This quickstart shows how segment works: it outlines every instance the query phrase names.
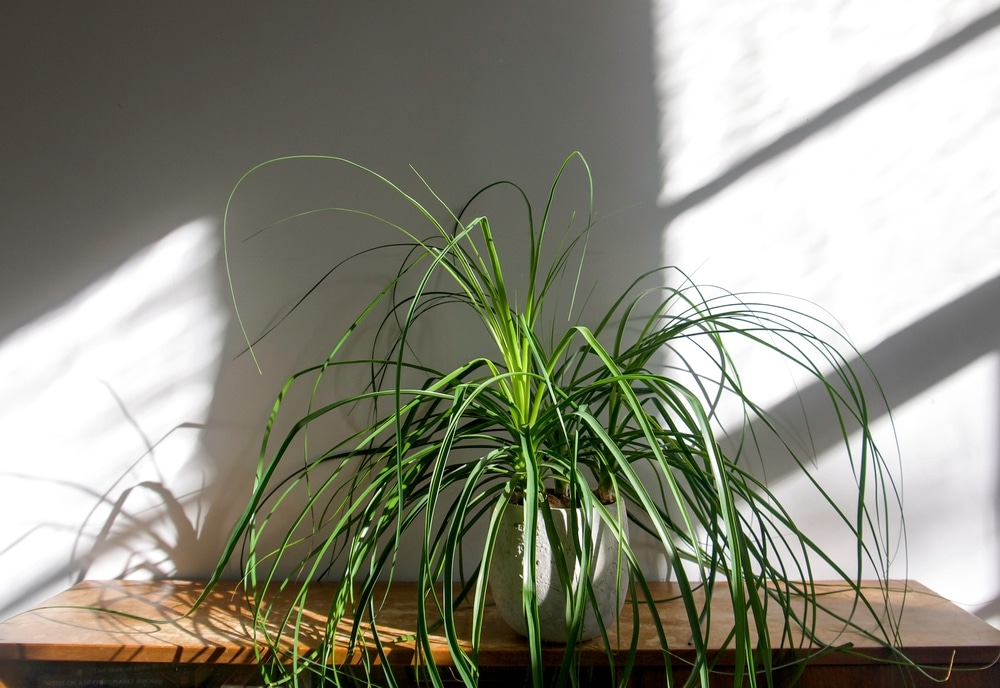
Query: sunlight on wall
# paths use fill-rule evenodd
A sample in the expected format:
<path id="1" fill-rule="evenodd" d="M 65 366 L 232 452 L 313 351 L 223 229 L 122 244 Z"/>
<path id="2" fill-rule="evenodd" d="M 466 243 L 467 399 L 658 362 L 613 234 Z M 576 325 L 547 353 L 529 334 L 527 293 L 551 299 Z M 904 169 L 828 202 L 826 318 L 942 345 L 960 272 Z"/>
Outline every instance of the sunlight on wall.
<path id="1" fill-rule="evenodd" d="M 791 9 L 803 5 L 773 0 L 739 4 L 742 12 L 719 12 L 718 4 L 663 0 L 673 11 L 660 16 L 661 45 L 669 46 L 662 78 L 666 177 L 662 196 L 668 208 L 695 190 L 726 180 L 727 171 L 789 130 L 804 124 L 802 144 L 769 158 L 675 221 L 668 235 L 668 257 L 699 273 L 699 281 L 718 281 L 733 289 L 770 289 L 815 299 L 834 312 L 863 348 L 1000 272 L 996 212 L 1000 207 L 995 159 L 984 151 L 1000 150 L 1000 128 L 994 123 L 1000 110 L 994 76 L 1000 57 L 1000 41 L 974 41 L 895 85 L 835 123 L 808 128 L 818 113 L 836 103 L 850 107 L 854 91 L 976 18 L 974 4 L 934 0 L 907 4 L 904 23 L 896 12 L 870 16 L 867 3 L 817 3 L 818 10 Z"/>
<path id="2" fill-rule="evenodd" d="M 957 307 L 972 291 L 995 290 L 1000 269 L 1000 170 L 992 151 L 1000 150 L 1000 12 L 994 2 L 944 0 L 798 3 L 793 0 L 659 0 L 654 3 L 664 176 L 661 201 L 672 221 L 665 240 L 665 260 L 694 273 L 696 282 L 719 284 L 735 291 L 774 291 L 803 297 L 832 312 L 866 354 L 894 337 L 914 355 L 909 361 L 886 355 L 878 372 L 897 408 L 910 533 L 910 577 L 925 581 L 1000 625 L 1000 539 L 997 534 L 1000 451 L 996 427 L 1000 406 L 996 348 L 1000 340 L 996 315 Z M 792 394 L 795 386 L 786 372 L 762 367 L 749 376 L 760 397 L 775 404 Z M 968 353 L 941 372 L 920 363 L 953 353 Z M 955 329 L 926 344 L 906 337 L 933 332 L 939 322 Z"/>
<path id="3" fill-rule="evenodd" d="M 909 561 L 900 554 L 894 564 L 895 576 L 908 575 L 938 591 L 949 591 L 949 596 L 976 612 L 1000 578 L 1000 522 L 988 512 L 996 501 L 996 457 L 1000 455 L 1000 439 L 996 429 L 997 411 L 1000 406 L 1000 352 L 978 358 L 958 372 L 929 387 L 922 395 L 893 409 L 893 420 L 904 460 L 903 489 Z M 804 518 L 815 521 L 822 517 L 807 480 L 799 475 L 782 479 L 774 488 L 782 503 Z M 820 455 L 816 474 L 825 486 L 844 503 L 857 494 L 853 477 L 843 469 L 842 452 L 833 450 Z M 850 557 L 850 543 L 838 542 L 834 534 L 818 529 L 815 536 L 826 551 Z M 927 414 L 957 408 L 963 409 L 943 423 L 929 423 Z M 885 436 L 892 430 L 885 416 L 873 427 L 877 435 Z M 979 403 L 969 404 L 968 394 L 980 391 Z M 983 380 L 994 381 L 983 392 Z M 988 479 L 969 480 L 969 476 L 984 476 Z M 985 614 L 995 623 L 1000 619 L 989 613 Z"/>
<path id="4" fill-rule="evenodd" d="M 5 392 L 0 402 L 0 434 L 3 459 L 0 483 L 0 608 L 0 619 L 84 577 L 149 576 L 173 573 L 175 553 L 197 532 L 197 492 L 203 477 L 183 469 L 198 449 L 199 423 L 205 419 L 212 397 L 226 321 L 226 307 L 218 301 L 215 271 L 218 247 L 214 223 L 203 220 L 178 228 L 66 303 L 0 342 L 0 373 Z"/>

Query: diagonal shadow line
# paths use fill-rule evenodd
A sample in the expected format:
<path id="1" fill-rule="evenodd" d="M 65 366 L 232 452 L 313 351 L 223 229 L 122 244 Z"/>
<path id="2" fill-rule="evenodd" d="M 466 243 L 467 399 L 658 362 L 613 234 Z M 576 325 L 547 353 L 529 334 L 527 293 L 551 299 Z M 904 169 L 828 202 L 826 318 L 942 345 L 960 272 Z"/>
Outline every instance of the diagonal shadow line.
<path id="1" fill-rule="evenodd" d="M 787 152 L 807 139 L 856 111 L 908 78 L 942 60 L 1000 25 L 1000 7 L 976 19 L 957 31 L 889 70 L 765 145 L 733 163 L 730 167 L 714 178 L 684 195 L 666 204 L 665 209 L 668 222 L 694 207 L 712 198 L 757 168 Z"/>
<path id="2" fill-rule="evenodd" d="M 945 380 L 985 355 L 1000 351 L 1000 319 L 983 315 L 997 312 L 1000 299 L 1000 274 L 900 331 L 847 363 L 860 373 L 866 364 L 875 372 L 889 406 L 877 404 L 868 408 L 871 422 Z M 812 457 L 843 443 L 840 425 L 810 422 L 830 409 L 827 391 L 820 383 L 814 383 L 767 409 L 768 418 L 777 424 L 787 436 L 803 438 L 810 443 Z M 763 477 L 772 484 L 798 470 L 761 419 L 750 422 L 750 431 L 761 441 L 758 446 Z M 1000 596 L 996 596 L 969 611 L 982 618 L 991 619 L 1000 614 Z M 871 400 L 877 399 L 880 391 L 871 380 L 867 385 L 862 379 L 865 396 Z M 1000 503 L 994 514 L 1000 524 Z M 994 378 L 992 382 L 1000 387 L 1000 379 Z"/>
<path id="3" fill-rule="evenodd" d="M 865 385 L 862 372 L 866 364 L 875 372 L 889 406 L 875 404 L 868 408 L 871 422 L 943 381 L 985 355 L 1000 350 L 1000 320 L 982 317 L 984 313 L 994 313 L 1000 300 L 1000 274 L 891 336 L 849 362 L 850 366 L 859 372 L 866 397 L 874 401 L 881 392 L 872 381 Z M 822 384 L 814 383 L 768 408 L 769 417 L 811 443 L 811 452 L 817 455 L 843 442 L 840 426 L 835 424 L 807 423 L 806 419 L 820 417 L 830 405 L 828 392 Z M 768 460 L 769 481 L 779 478 L 793 467 L 782 462 L 773 464 Z M 750 424 L 757 436 L 769 441 L 765 426 L 759 420 Z M 780 446 L 762 446 L 762 456 L 779 456 Z"/>

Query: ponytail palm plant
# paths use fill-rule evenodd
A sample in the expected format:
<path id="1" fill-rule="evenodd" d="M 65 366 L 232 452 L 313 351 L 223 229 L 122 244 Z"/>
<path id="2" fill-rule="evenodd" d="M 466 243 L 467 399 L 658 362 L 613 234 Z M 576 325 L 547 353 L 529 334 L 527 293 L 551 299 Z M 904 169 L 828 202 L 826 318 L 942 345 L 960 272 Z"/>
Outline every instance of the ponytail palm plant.
<path id="1" fill-rule="evenodd" d="M 524 507 L 524 550 L 530 553 L 551 528 L 554 509 L 569 508 L 578 534 L 607 525 L 616 538 L 622 585 L 631 588 L 630 605 L 652 604 L 646 575 L 624 524 L 669 561 L 687 614 L 696 661 L 691 680 L 709 684 L 712 662 L 705 645 L 711 596 L 729 594 L 736 615 L 727 646 L 735 652 L 736 684 L 770 677 L 771 649 L 807 617 L 792 598 L 805 593 L 807 605 L 823 605 L 810 586 L 815 567 L 833 571 L 856 592 L 860 609 L 873 604 L 862 591 L 862 575 L 888 578 L 890 529 L 897 498 L 889 472 L 872 438 L 870 401 L 865 396 L 871 376 L 847 341 L 822 321 L 767 299 L 700 288 L 673 266 L 640 274 L 596 317 L 581 317 L 588 236 L 597 229 L 589 206 L 551 245 L 557 194 L 567 169 L 577 164 L 592 199 L 590 171 L 583 157 L 573 153 L 561 165 L 539 214 L 522 188 L 508 181 L 488 185 L 463 207 L 451 207 L 417 176 L 425 202 L 373 171 L 343 158 L 319 158 L 375 180 L 417 213 L 415 226 L 363 208 L 330 207 L 310 210 L 286 220 L 321 213 L 382 223 L 399 236 L 388 247 L 400 258 L 393 275 L 319 361 L 291 375 L 276 399 L 262 439 L 255 485 L 218 568 L 239 555 L 254 607 L 256 627 L 275 651 L 274 680 L 297 679 L 303 671 L 336 683 L 348 680 L 328 660 L 337 642 L 359 652 L 379 652 L 377 583 L 409 578 L 418 582 L 416 641 L 425 658 L 427 684 L 443 685 L 429 645 L 432 632 L 446 636 L 456 674 L 469 686 L 478 682 L 478 657 L 499 524 L 508 508 Z M 737 340 L 764 349 L 823 389 L 832 424 L 840 430 L 842 468 L 858 485 L 851 505 L 839 504 L 814 475 L 814 457 L 799 450 L 802 438 L 785 438 L 744 386 L 731 353 Z M 833 560 L 794 520 L 764 479 L 753 453 L 767 433 L 852 538 L 852 560 Z M 555 680 L 576 683 L 578 635 L 586 610 L 597 610 L 591 585 L 573 580 L 573 568 L 588 570 L 587 536 L 578 536 L 559 551 L 558 576 L 565 583 L 567 646 Z M 337 587 L 322 639 L 288 657 L 279 650 L 300 634 L 300 617 L 269 618 L 268 596 L 292 583 L 302 604 L 323 579 L 355 582 Z M 419 347 L 422 322 L 469 324 L 471 316 L 490 349 L 441 365 Z M 534 685 L 544 682 L 534 558 L 522 560 L 522 602 Z M 507 188 L 523 211 L 524 227 L 498 235 L 489 218 L 472 212 L 482 198 Z M 361 370 L 367 385 L 334 399 L 322 392 L 327 381 Z M 246 181 L 260 169 L 300 158 L 282 158 L 251 169 L 237 184 L 227 206 L 226 234 L 233 233 L 229 215 Z M 361 426 L 331 434 L 317 430 L 350 412 L 365 415 Z M 779 606 L 787 632 L 770 638 L 764 612 Z M 527 267 L 513 272 L 502 242 L 516 241 Z M 289 395 L 302 387 L 311 401 L 287 420 Z M 459 634 L 456 610 L 471 607 L 472 629 Z M 399 553 L 418 546 L 416 570 L 404 570 Z M 332 273 L 371 250 L 352 256 L 331 256 Z M 362 619 L 372 623 L 377 642 L 362 643 Z M 632 638 L 632 629 L 611 628 L 601 639 Z M 375 333 L 359 358 L 354 340 L 364 332 Z M 348 640 L 336 634 L 350 618 Z M 737 428 L 724 426 L 736 409 Z M 664 640 L 665 672 L 672 665 Z"/>

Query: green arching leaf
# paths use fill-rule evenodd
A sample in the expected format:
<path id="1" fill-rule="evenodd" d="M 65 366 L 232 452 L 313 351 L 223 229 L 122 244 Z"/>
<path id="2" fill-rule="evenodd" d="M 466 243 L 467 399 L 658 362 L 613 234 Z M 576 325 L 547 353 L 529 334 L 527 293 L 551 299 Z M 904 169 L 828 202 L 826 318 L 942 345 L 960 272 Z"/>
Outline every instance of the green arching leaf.
<path id="1" fill-rule="evenodd" d="M 709 601 L 725 579 L 737 621 L 725 630 L 738 684 L 774 681 L 771 650 L 812 638 L 824 600 L 811 582 L 816 564 L 833 571 L 856 593 L 856 608 L 879 617 L 887 599 L 861 588 L 866 565 L 887 576 L 892 513 L 898 509 L 898 486 L 870 433 L 871 403 L 885 404 L 876 380 L 874 397 L 864 394 L 872 373 L 845 337 L 813 314 L 774 302 L 770 295 L 738 295 L 700 286 L 677 268 L 663 267 L 639 275 L 593 319 L 579 305 L 589 290 L 583 271 L 590 234 L 594 229 L 592 175 L 584 157 L 574 152 L 561 164 L 537 221 L 526 191 L 506 180 L 486 186 L 456 212 L 418 175 L 434 202 L 428 205 L 368 168 L 333 156 L 295 156 L 264 163 L 240 178 L 227 203 L 224 240 L 238 191 L 252 174 L 269 165 L 311 159 L 345 166 L 375 180 L 417 214 L 418 223 L 396 222 L 382 213 L 334 204 L 304 213 L 374 220 L 400 236 L 388 245 L 405 253 L 384 288 L 366 304 L 321 362 L 292 375 L 277 396 L 262 437 L 255 485 L 211 582 L 240 548 L 245 580 L 258 598 L 253 625 L 271 650 L 302 633 L 301 607 L 275 617 L 263 599 L 301 577 L 298 600 L 305 604 L 313 580 L 332 577 L 359 583 L 338 588 L 326 628 L 352 618 L 349 645 L 360 653 L 363 672 L 386 657 L 381 634 L 367 647 L 361 641 L 362 622 L 379 623 L 375 584 L 402 576 L 399 551 L 407 543 L 420 543 L 417 643 L 426 660 L 420 678 L 441 687 L 445 677 L 431 659 L 429 634 L 443 633 L 460 681 L 475 685 L 496 528 L 515 493 L 525 502 L 525 551 L 552 526 L 552 513 L 541 497 L 549 486 L 583 508 L 569 519 L 580 540 L 556 551 L 557 570 L 567 596 L 567 631 L 575 633 L 594 600 L 591 585 L 569 586 L 574 566 L 588 564 L 587 532 L 605 522 L 621 541 L 616 519 L 624 518 L 658 543 L 673 569 L 696 657 L 688 685 L 709 685 L 715 668 L 705 639 L 721 621 L 711 618 Z M 830 401 L 829 424 L 842 442 L 843 463 L 859 490 L 851 504 L 840 504 L 813 472 L 815 446 L 800 452 L 745 387 L 730 345 L 736 338 L 782 359 L 789 369 L 807 376 Z M 855 542 L 853 561 L 837 561 L 799 528 L 750 459 L 771 442 Z M 423 363 L 415 325 L 455 307 L 474 315 L 495 349 L 438 370 Z M 571 644 L 553 675 L 543 672 L 534 560 L 524 558 L 522 595 L 533 684 L 578 682 L 578 652 Z M 503 187 L 512 190 L 516 209 L 524 208 L 526 266 L 510 267 L 491 219 L 474 213 L 474 201 Z M 565 231 L 555 255 L 547 249 L 561 180 L 574 162 L 584 170 L 589 205 Z M 304 671 L 341 683 L 340 669 L 327 664 L 332 639 L 308 655 L 292 654 L 288 667 L 273 666 L 273 680 L 295 684 Z M 628 542 L 620 542 L 618 563 L 628 571 L 633 607 L 651 602 L 650 587 Z M 350 410 L 370 414 L 361 427 L 319 444 L 311 429 Z M 365 372 L 369 385 L 360 392 L 325 402 L 327 381 L 351 369 Z M 376 331 L 368 358 L 346 360 L 346 342 L 371 323 Z M 333 266 L 293 307 L 318 295 L 318 287 L 343 266 L 379 247 L 331 260 Z M 471 604 L 471 639 L 459 639 L 455 608 Z M 866 633 L 892 646 L 899 631 L 895 618 Z M 620 677 L 626 680 L 635 661 L 638 628 L 633 626 Z M 289 394 L 306 389 L 307 409 L 289 418 Z M 654 618 L 668 677 L 673 663 L 661 620 Z M 735 404 L 745 427 L 723 428 L 721 414 Z M 775 607 L 784 620 L 772 636 L 763 619 Z M 591 489 L 614 496 L 614 508 L 601 507 Z M 610 666 L 615 663 L 609 629 L 602 634 Z M 256 340 L 248 336 L 238 307 L 237 318 L 252 355 Z M 226 266 L 235 307 L 236 295 L 227 251 Z"/>

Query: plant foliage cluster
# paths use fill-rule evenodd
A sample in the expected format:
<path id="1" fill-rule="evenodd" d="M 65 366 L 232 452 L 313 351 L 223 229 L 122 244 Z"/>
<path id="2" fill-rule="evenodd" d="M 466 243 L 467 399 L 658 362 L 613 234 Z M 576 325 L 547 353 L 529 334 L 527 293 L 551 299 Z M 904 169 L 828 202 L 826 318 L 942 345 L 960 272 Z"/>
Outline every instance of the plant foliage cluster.
<path id="1" fill-rule="evenodd" d="M 525 548 L 528 552 L 553 513 L 548 494 L 572 505 L 581 532 L 588 532 L 600 518 L 622 536 L 621 518 L 663 552 L 678 584 L 697 657 L 690 681 L 708 686 L 713 667 L 705 642 L 713 621 L 699 595 L 729 594 L 736 618 L 727 645 L 735 654 L 735 685 L 770 680 L 772 648 L 810 635 L 815 609 L 823 603 L 812 587 L 814 567 L 832 570 L 856 593 L 859 608 L 878 613 L 883 600 L 862 590 L 863 575 L 886 578 L 898 496 L 870 430 L 873 412 L 864 392 L 872 377 L 848 342 L 820 320 L 762 297 L 700 288 L 673 266 L 638 275 L 599 318 L 582 318 L 588 238 L 596 226 L 590 207 L 558 234 L 558 249 L 552 250 L 554 227 L 566 227 L 553 209 L 566 169 L 578 165 L 592 198 L 590 169 L 581 155 L 565 159 L 539 213 L 524 189 L 508 181 L 489 185 L 457 211 L 420 180 L 427 203 L 371 170 L 345 159 L 315 156 L 377 180 L 396 200 L 403 199 L 420 217 L 419 226 L 404 225 L 371 210 L 335 206 L 307 211 L 379 221 L 399 234 L 393 250 L 406 247 L 397 272 L 332 346 L 326 358 L 290 377 L 277 398 L 263 437 L 254 489 L 219 565 L 239 555 L 255 609 L 257 630 L 276 651 L 273 681 L 297 681 L 302 671 L 332 682 L 347 681 L 329 661 L 336 642 L 378 656 L 379 583 L 398 579 L 400 549 L 419 547 L 417 642 L 427 659 L 424 681 L 443 686 L 442 670 L 431 661 L 430 637 L 437 632 L 448 640 L 455 671 L 468 686 L 478 683 L 478 649 L 489 602 L 487 591 L 497 525 L 512 503 L 538 504 L 525 510 Z M 858 486 L 854 503 L 840 505 L 815 477 L 813 458 L 785 439 L 743 385 L 731 353 L 734 340 L 764 348 L 821 387 L 842 441 L 839 459 Z M 753 457 L 764 433 L 786 454 L 851 536 L 856 554 L 851 561 L 834 560 L 801 530 L 769 487 Z M 418 322 L 449 317 L 457 307 L 485 329 L 494 350 L 444 367 L 432 366 L 419 355 Z M 293 588 L 302 602 L 321 579 L 343 580 L 330 607 L 326 635 L 307 652 L 282 653 L 282 642 L 296 639 L 303 621 L 293 611 L 273 619 L 265 602 L 277 589 Z M 524 218 L 523 235 L 516 237 L 529 267 L 513 275 L 489 218 L 471 213 L 482 195 L 512 192 Z M 535 686 L 552 677 L 544 675 L 532 557 L 523 558 L 523 601 Z M 650 597 L 646 576 L 628 538 L 621 536 L 619 550 L 634 607 Z M 311 429 L 353 409 L 368 414 L 362 428 L 323 443 L 305 441 Z M 333 401 L 316 393 L 325 379 L 363 369 L 369 386 Z M 567 635 L 574 638 L 593 593 L 587 585 L 567 586 Z M 385 350 L 360 358 L 347 355 L 356 333 L 371 324 Z M 568 643 L 561 666 L 546 668 L 560 684 L 578 682 L 577 646 Z M 285 422 L 287 394 L 300 388 L 310 389 L 314 399 L 305 412 Z M 565 554 L 559 572 L 566 582 L 589 555 L 582 545 Z M 461 638 L 454 611 L 463 605 L 472 609 L 472 632 Z M 261 169 L 297 159 L 270 160 L 248 172 L 232 192 L 226 218 L 246 180 Z M 765 615 L 779 607 L 786 626 L 779 637 L 767 630 Z M 617 681 L 627 681 L 635 643 L 617 659 Z M 721 409 L 742 414 L 741 429 L 722 431 Z M 612 628 L 602 639 L 609 648 L 616 634 L 627 644 L 635 629 Z M 374 623 L 376 642 L 361 646 L 363 623 Z M 890 618 L 877 633 L 891 646 L 895 627 Z M 658 625 L 668 674 L 673 656 Z M 329 275 L 354 258 L 336 256 Z"/>

